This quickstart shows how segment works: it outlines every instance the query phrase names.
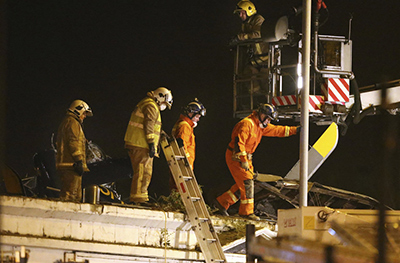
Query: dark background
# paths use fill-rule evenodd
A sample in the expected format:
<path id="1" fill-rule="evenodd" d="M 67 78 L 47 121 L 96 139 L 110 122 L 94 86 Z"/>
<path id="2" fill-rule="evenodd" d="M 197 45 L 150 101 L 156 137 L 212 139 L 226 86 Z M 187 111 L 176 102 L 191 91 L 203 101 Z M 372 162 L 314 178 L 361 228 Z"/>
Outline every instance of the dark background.
<path id="1" fill-rule="evenodd" d="M 10 0 L 6 2 L 7 42 L 7 76 L 5 133 L 5 161 L 22 176 L 32 173 L 32 157 L 35 152 L 50 148 L 51 134 L 55 132 L 71 102 L 76 99 L 82 99 L 92 107 L 94 116 L 84 121 L 86 137 L 100 146 L 112 158 L 126 157 L 123 138 L 131 112 L 148 91 L 164 85 L 173 91 L 174 107 L 162 113 L 163 129 L 169 132 L 180 113 L 180 109 L 196 96 L 207 107 L 207 116 L 202 119 L 195 131 L 197 143 L 196 176 L 206 193 L 227 189 L 233 182 L 224 160 L 225 150 L 233 127 L 238 120 L 233 118 L 232 94 L 233 54 L 229 49 L 228 42 L 240 28 L 240 19 L 232 13 L 237 2 L 232 0 L 207 1 L 121 0 L 106 1 L 24 0 Z M 360 87 L 400 78 L 400 56 L 398 26 L 398 1 L 326 0 L 330 15 L 328 22 L 320 30 L 321 34 L 348 36 L 348 20 L 352 12 L 353 70 Z M 392 199 L 390 205 L 400 207 L 396 191 L 399 187 L 399 132 L 392 144 L 395 154 L 385 158 L 382 149 L 385 124 L 380 116 L 365 117 L 360 124 L 350 127 L 346 135 L 340 138 L 337 148 L 311 180 L 328 185 L 377 197 L 383 167 L 390 167 L 390 179 L 386 181 Z M 299 135 L 288 138 L 264 138 L 255 155 L 254 164 L 257 171 L 284 176 L 299 158 Z M 301 6 L 302 1 L 278 0 L 273 1 L 259 0 L 254 2 L 260 14 L 268 20 L 291 12 L 291 6 Z M 152 195 L 168 194 L 168 169 L 164 156 L 155 160 L 153 178 L 150 189 Z M 310 144 L 312 145 L 326 127 L 310 126 Z M 387 118 L 395 131 L 399 125 L 399 116 Z"/>

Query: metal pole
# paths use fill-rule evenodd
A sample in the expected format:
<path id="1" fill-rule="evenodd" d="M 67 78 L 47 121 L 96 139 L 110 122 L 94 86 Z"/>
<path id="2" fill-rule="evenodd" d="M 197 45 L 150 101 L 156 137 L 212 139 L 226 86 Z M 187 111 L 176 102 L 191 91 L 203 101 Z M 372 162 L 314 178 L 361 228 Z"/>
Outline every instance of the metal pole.
<path id="1" fill-rule="evenodd" d="M 301 124 L 302 128 L 300 136 L 300 178 L 299 201 L 300 207 L 306 207 L 308 202 L 307 199 L 308 190 L 307 192 L 308 180 L 308 156 L 309 134 L 309 99 L 310 77 L 310 54 L 311 32 L 311 14 L 312 0 L 303 0 L 303 4 L 302 29 L 302 68 L 303 84 L 301 94 Z"/>
<path id="2" fill-rule="evenodd" d="M 389 194 L 390 190 L 390 184 L 391 178 L 390 173 L 392 172 L 391 168 L 391 164 L 395 162 L 393 156 L 395 156 L 395 148 L 397 136 L 396 135 L 397 131 L 395 122 L 390 122 L 390 117 L 388 113 L 383 113 L 380 118 L 380 122 L 382 143 L 382 150 L 379 156 L 381 156 L 381 165 L 380 169 L 382 172 L 378 186 L 379 203 L 380 201 L 379 209 L 378 224 L 377 243 L 378 252 L 377 263 L 385 263 L 387 260 L 386 256 L 387 250 L 386 223 L 386 206 L 390 200 Z M 386 110 L 388 108 L 387 99 L 387 86 L 383 85 L 381 92 L 381 107 Z"/>
<path id="3" fill-rule="evenodd" d="M 7 65 L 7 57 L 8 29 L 7 24 L 6 9 L 7 5 L 5 0 L 0 0 L 0 32 L 1 36 L 0 43 L 0 180 L 3 180 L 3 170 L 5 167 L 5 156 L 6 148 L 5 150 L 6 124 L 6 101 Z M 1 215 L 1 207 L 3 206 L 0 206 L 0 213 Z M 1 226 L 1 220 L 0 222 L 0 228 Z M 0 239 L 0 244 L 1 243 L 1 237 Z"/>
<path id="4" fill-rule="evenodd" d="M 246 244 L 245 242 L 246 248 L 246 263 L 254 263 L 255 261 L 255 256 L 254 256 L 249 252 L 251 243 L 255 238 L 255 225 L 253 224 L 247 224 L 246 227 Z"/>

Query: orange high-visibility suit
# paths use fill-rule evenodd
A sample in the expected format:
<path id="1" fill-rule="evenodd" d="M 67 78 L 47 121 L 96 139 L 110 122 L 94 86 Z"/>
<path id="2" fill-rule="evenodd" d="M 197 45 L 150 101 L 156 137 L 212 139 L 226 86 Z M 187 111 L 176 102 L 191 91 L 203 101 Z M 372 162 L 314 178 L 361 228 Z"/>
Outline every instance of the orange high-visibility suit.
<path id="1" fill-rule="evenodd" d="M 194 129 L 194 122 L 188 117 L 182 114 L 181 114 L 178 121 L 175 124 L 172 130 L 172 134 L 175 138 L 179 138 L 183 140 L 183 142 L 187 158 L 193 170 L 193 168 L 195 157 L 195 146 L 196 148 L 195 140 L 195 136 L 193 131 Z"/>
<path id="2" fill-rule="evenodd" d="M 239 215 L 249 215 L 254 213 L 254 189 L 252 155 L 256 149 L 261 140 L 262 136 L 275 137 L 287 137 L 296 134 L 296 126 L 283 126 L 268 124 L 266 128 L 261 128 L 257 113 L 255 112 L 245 118 L 235 125 L 227 151 L 225 156 L 227 165 L 236 183 L 228 191 L 217 197 L 217 201 L 228 211 L 228 208 L 239 200 L 238 191 L 240 191 L 240 200 Z M 247 162 L 249 163 L 249 170 L 247 171 L 241 166 L 241 162 Z"/>
<path id="3" fill-rule="evenodd" d="M 195 124 L 190 118 L 182 114 L 181 114 L 178 120 L 175 124 L 172 130 L 172 135 L 177 139 L 182 139 L 186 154 L 189 163 L 192 169 L 194 168 L 195 154 L 195 148 L 196 146 L 195 141 L 194 128 Z M 170 189 L 177 189 L 173 178 L 171 174 L 169 182 Z"/>

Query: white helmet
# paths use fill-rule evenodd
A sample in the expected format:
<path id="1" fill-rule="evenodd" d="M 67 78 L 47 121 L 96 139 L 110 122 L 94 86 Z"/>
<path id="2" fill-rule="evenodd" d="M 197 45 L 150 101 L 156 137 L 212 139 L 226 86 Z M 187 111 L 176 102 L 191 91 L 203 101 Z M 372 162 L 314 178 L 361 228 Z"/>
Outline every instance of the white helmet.
<path id="1" fill-rule="evenodd" d="M 81 100 L 76 100 L 72 102 L 68 110 L 73 113 L 79 117 L 80 116 L 86 112 L 86 116 L 93 116 L 93 113 L 91 109 L 87 103 Z"/>
<path id="2" fill-rule="evenodd" d="M 161 111 L 165 110 L 168 106 L 168 109 L 171 109 L 173 102 L 173 97 L 171 91 L 164 87 L 160 87 L 155 90 L 151 92 L 152 95 L 154 99 L 159 106 Z"/>

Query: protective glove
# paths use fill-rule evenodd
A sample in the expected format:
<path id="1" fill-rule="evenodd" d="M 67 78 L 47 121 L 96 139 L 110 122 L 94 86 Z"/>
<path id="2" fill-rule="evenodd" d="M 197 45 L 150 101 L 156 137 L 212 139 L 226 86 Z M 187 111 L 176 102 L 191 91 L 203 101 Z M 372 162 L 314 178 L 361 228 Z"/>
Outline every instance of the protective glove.
<path id="1" fill-rule="evenodd" d="M 246 160 L 245 162 L 241 162 L 241 167 L 246 171 L 250 170 L 249 169 L 249 164 Z"/>
<path id="2" fill-rule="evenodd" d="M 301 131 L 301 126 L 297 126 L 296 129 L 296 134 L 299 134 Z"/>
<path id="3" fill-rule="evenodd" d="M 149 148 L 149 157 L 152 158 L 155 156 L 155 152 L 156 152 L 155 148 L 154 143 L 150 143 L 148 144 Z"/>
<path id="4" fill-rule="evenodd" d="M 73 164 L 74 171 L 80 176 L 82 176 L 84 172 L 83 165 L 83 164 L 82 160 L 78 161 Z"/>

